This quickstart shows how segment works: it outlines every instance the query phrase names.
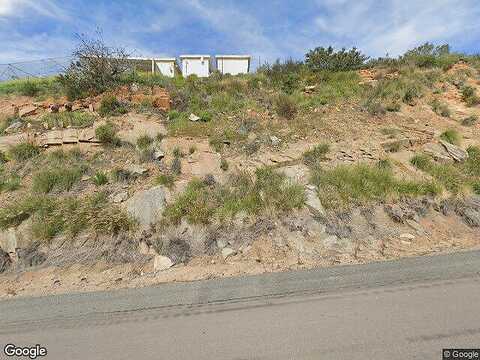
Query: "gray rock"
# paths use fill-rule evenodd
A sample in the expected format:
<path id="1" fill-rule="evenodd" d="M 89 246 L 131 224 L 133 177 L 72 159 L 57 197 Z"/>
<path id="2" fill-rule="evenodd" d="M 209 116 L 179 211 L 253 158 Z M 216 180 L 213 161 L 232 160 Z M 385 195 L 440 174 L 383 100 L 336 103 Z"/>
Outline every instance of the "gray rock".
<path id="1" fill-rule="evenodd" d="M 12 262 L 12 261 L 8 253 L 0 249 L 0 273 L 2 273 L 6 271 L 11 266 Z"/>
<path id="2" fill-rule="evenodd" d="M 467 208 L 463 210 L 461 215 L 466 223 L 470 226 L 473 227 L 480 227 L 480 212 L 477 211 L 471 208 Z"/>
<path id="3" fill-rule="evenodd" d="M 150 189 L 135 193 L 129 200 L 125 202 L 126 209 L 129 214 L 138 221 L 142 228 L 147 227 L 155 223 L 159 219 L 162 214 L 166 204 L 165 197 L 165 189 L 161 186 L 157 186 Z"/>
<path id="4" fill-rule="evenodd" d="M 227 258 L 236 254 L 235 250 L 231 249 L 233 248 L 226 247 L 224 248 L 223 248 L 221 253 L 223 258 L 223 259 L 227 259 Z"/>
<path id="5" fill-rule="evenodd" d="M 128 198 L 128 193 L 126 192 L 121 192 L 116 194 L 112 196 L 111 195 L 111 200 L 115 203 L 121 203 L 127 200 Z"/>
<path id="6" fill-rule="evenodd" d="M 415 238 L 415 236 L 409 233 L 404 233 L 400 235 L 401 240 L 402 239 L 409 240 L 414 240 Z"/>
<path id="7" fill-rule="evenodd" d="M 160 255 L 156 255 L 154 258 L 153 270 L 156 272 L 167 270 L 173 266 L 173 264 L 172 260 L 165 256 Z"/>
<path id="8" fill-rule="evenodd" d="M 318 195 L 316 191 L 316 188 L 312 185 L 307 185 L 305 189 L 306 201 L 305 203 L 308 208 L 313 212 L 319 215 L 324 216 L 326 215 L 326 212 L 318 197 Z"/>
<path id="9" fill-rule="evenodd" d="M 149 170 L 145 168 L 135 164 L 128 166 L 127 169 L 133 176 L 141 176 L 147 173 L 148 171 Z"/>
<path id="10" fill-rule="evenodd" d="M 425 144 L 423 148 L 424 152 L 432 156 L 433 159 L 439 162 L 444 163 L 452 163 L 453 161 L 451 157 L 444 147 L 439 144 L 435 143 L 427 143 L 429 144 Z"/>
<path id="11" fill-rule="evenodd" d="M 196 122 L 200 120 L 201 118 L 198 116 L 192 113 L 191 113 L 189 117 L 189 120 L 193 122 Z"/>
<path id="12" fill-rule="evenodd" d="M 14 122 L 3 131 L 8 134 L 13 133 L 20 129 L 22 126 L 23 125 L 21 121 L 16 121 Z"/>
<path id="13" fill-rule="evenodd" d="M 278 146 L 281 142 L 281 141 L 278 137 L 273 135 L 274 136 L 270 136 L 270 140 L 272 145 L 274 146 Z"/>
<path id="14" fill-rule="evenodd" d="M 461 148 L 455 145 L 454 145 L 442 140 L 440 140 L 440 142 L 446 150 L 451 157 L 456 161 L 459 162 L 463 162 L 468 159 L 469 156 L 467 152 Z"/>
<path id="15" fill-rule="evenodd" d="M 154 160 L 160 160 L 165 157 L 165 153 L 160 149 L 155 149 L 153 153 L 153 156 Z"/>

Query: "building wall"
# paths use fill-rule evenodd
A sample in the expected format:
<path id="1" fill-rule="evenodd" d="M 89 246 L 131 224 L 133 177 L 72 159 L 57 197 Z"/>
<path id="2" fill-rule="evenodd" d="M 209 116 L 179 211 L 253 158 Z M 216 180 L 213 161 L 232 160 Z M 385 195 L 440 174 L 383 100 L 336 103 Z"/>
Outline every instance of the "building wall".
<path id="1" fill-rule="evenodd" d="M 221 58 L 217 58 L 217 68 L 221 73 L 226 74 L 236 75 L 241 74 L 248 73 L 249 67 L 249 59 L 241 59 Z"/>
<path id="2" fill-rule="evenodd" d="M 209 77 L 209 58 L 203 58 L 203 60 L 199 58 L 183 58 L 182 61 L 182 73 L 184 77 L 194 74 L 200 77 Z"/>
<path id="3" fill-rule="evenodd" d="M 156 68 L 156 72 L 158 72 L 165 76 L 170 77 L 174 77 L 175 71 L 175 63 L 173 62 L 161 61 L 157 61 L 155 62 Z"/>

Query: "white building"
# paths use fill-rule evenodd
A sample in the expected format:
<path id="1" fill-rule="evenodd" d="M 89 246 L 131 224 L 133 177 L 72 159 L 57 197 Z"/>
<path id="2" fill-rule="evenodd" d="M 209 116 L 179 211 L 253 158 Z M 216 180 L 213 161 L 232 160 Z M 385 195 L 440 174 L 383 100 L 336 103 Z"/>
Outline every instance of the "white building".
<path id="1" fill-rule="evenodd" d="M 184 77 L 188 77 L 190 75 L 196 75 L 199 77 L 208 77 L 210 73 L 210 55 L 181 55 L 180 57 L 182 65 L 181 64 L 182 73 Z"/>
<path id="2" fill-rule="evenodd" d="M 154 59 L 155 67 L 154 66 L 154 71 L 155 73 L 159 73 L 165 76 L 170 77 L 175 77 L 176 59 L 174 58 L 157 58 L 159 59 Z"/>
<path id="3" fill-rule="evenodd" d="M 250 67 L 251 55 L 216 55 L 216 66 L 217 70 L 224 74 L 229 74 L 233 75 L 244 74 L 249 72 Z"/>

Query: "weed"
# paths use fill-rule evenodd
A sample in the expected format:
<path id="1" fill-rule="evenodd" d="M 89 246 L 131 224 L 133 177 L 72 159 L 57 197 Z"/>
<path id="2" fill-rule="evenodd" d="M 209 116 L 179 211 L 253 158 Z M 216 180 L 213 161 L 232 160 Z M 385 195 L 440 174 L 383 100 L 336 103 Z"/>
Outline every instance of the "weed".
<path id="1" fill-rule="evenodd" d="M 432 109 L 435 113 L 443 117 L 450 117 L 451 113 L 447 105 L 443 103 L 442 103 L 437 99 L 436 98 L 431 102 Z"/>
<path id="2" fill-rule="evenodd" d="M 478 121 L 478 116 L 476 115 L 472 115 L 462 120 L 461 124 L 464 126 L 474 126 Z"/>
<path id="3" fill-rule="evenodd" d="M 119 182 L 127 182 L 131 180 L 132 176 L 131 172 L 125 169 L 120 168 L 116 168 L 112 170 L 112 177 L 114 181 Z"/>
<path id="4" fill-rule="evenodd" d="M 95 118 L 94 116 L 88 113 L 75 111 L 76 112 L 69 112 L 53 113 L 47 114 L 42 117 L 42 121 L 48 125 L 48 128 L 65 128 L 69 127 L 78 128 L 84 128 L 93 125 Z"/>
<path id="5" fill-rule="evenodd" d="M 120 140 L 116 135 L 116 130 L 113 124 L 111 123 L 107 123 L 96 128 L 95 133 L 96 137 L 101 143 L 109 145 L 115 145 L 113 146 L 119 145 L 120 141 Z"/>
<path id="6" fill-rule="evenodd" d="M 37 193 L 48 193 L 54 190 L 59 191 L 69 191 L 81 178 L 85 170 L 85 169 L 79 166 L 73 167 L 68 167 L 64 166 L 60 167 L 42 170 L 33 176 L 32 190 Z"/>
<path id="7" fill-rule="evenodd" d="M 468 106 L 474 106 L 478 104 L 480 104 L 480 98 L 477 94 L 475 89 L 473 87 L 469 86 L 465 86 L 461 89 L 462 97 L 462 98 Z"/>
<path id="8" fill-rule="evenodd" d="M 143 149 L 145 149 L 149 147 L 153 142 L 153 138 L 146 134 L 139 137 L 136 142 L 138 148 Z"/>
<path id="9" fill-rule="evenodd" d="M 99 114 L 103 117 L 110 116 L 114 116 L 124 114 L 128 112 L 127 106 L 123 103 L 118 100 L 114 95 L 106 95 L 101 99 L 101 104 L 99 110 Z"/>
<path id="10" fill-rule="evenodd" d="M 455 145 L 459 145 L 460 143 L 461 138 L 459 133 L 455 130 L 453 129 L 449 129 L 445 131 L 440 135 L 440 139 L 441 139 L 451 144 Z"/>
<path id="11" fill-rule="evenodd" d="M 22 162 L 32 158 L 36 156 L 40 153 L 40 151 L 39 147 L 34 144 L 30 142 L 25 142 L 14 145 L 9 149 L 9 156 L 13 159 L 19 162 Z"/>
<path id="12" fill-rule="evenodd" d="M 3 172 L 2 168 L 0 168 L 0 192 L 5 191 L 9 192 L 12 191 L 16 190 L 20 188 L 21 182 L 21 178 L 17 175 L 14 174 L 10 175 L 5 175 Z"/>
<path id="13" fill-rule="evenodd" d="M 171 164 L 171 172 L 175 175 L 180 175 L 181 173 L 181 158 L 177 156 L 175 156 Z"/>
<path id="14" fill-rule="evenodd" d="M 223 158 L 222 157 L 220 164 L 220 169 L 224 171 L 227 171 L 229 168 L 229 164 L 227 160 Z"/>
<path id="15" fill-rule="evenodd" d="M 106 173 L 101 171 L 97 171 L 92 178 L 92 182 L 97 186 L 101 186 L 107 184 L 108 182 L 108 177 Z"/>
<path id="16" fill-rule="evenodd" d="M 175 177 L 171 175 L 165 174 L 161 174 L 157 176 L 155 180 L 156 184 L 165 186 L 170 189 L 172 189 L 174 186 Z"/>
<path id="17" fill-rule="evenodd" d="M 304 151 L 303 158 L 303 162 L 307 165 L 312 167 L 313 166 L 317 165 L 320 161 L 325 160 L 325 155 L 329 152 L 330 148 L 329 144 L 324 143 L 316 146 L 312 149 L 305 152 Z"/>
<path id="18" fill-rule="evenodd" d="M 349 166 L 341 165 L 329 170 L 324 170 L 320 168 L 313 169 L 312 180 L 317 187 L 320 199 L 325 207 L 330 208 L 341 208 L 373 202 L 384 201 L 390 198 L 397 198 L 403 196 L 435 195 L 439 191 L 438 187 L 433 184 L 425 182 L 411 182 L 394 178 L 391 168 L 375 166 L 364 164 Z"/>
<path id="19" fill-rule="evenodd" d="M 298 111 L 297 106 L 293 99 L 289 96 L 284 94 L 281 94 L 276 97 L 275 102 L 275 108 L 278 115 L 286 119 L 293 119 Z"/>

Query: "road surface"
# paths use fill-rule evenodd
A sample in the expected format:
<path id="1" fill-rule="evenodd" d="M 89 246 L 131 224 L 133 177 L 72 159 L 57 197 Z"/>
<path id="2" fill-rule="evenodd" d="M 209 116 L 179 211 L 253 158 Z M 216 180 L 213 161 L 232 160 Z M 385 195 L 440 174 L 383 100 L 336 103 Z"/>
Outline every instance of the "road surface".
<path id="1" fill-rule="evenodd" d="M 442 347 L 480 348 L 480 251 L 447 255 L 405 259 L 397 261 L 354 266 L 340 266 L 331 268 L 178 284 L 169 284 L 150 288 L 0 301 L 0 344 L 2 348 L 9 343 L 21 346 L 40 344 L 48 349 L 47 359 L 187 359 L 192 360 L 237 359 L 441 359 Z"/>

